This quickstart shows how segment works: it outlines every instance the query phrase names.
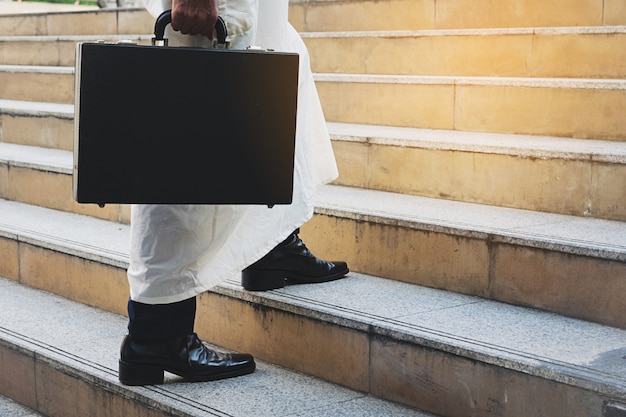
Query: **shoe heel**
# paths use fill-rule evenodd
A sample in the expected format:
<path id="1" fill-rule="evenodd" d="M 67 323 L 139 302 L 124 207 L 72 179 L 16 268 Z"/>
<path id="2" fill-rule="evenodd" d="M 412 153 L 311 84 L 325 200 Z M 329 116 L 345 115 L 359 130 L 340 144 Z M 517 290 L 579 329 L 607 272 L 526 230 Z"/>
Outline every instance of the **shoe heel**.
<path id="1" fill-rule="evenodd" d="M 164 369 L 158 366 L 135 364 L 130 363 L 119 360 L 119 379 L 122 384 L 127 385 L 150 385 L 163 384 L 164 380 Z"/>
<path id="2" fill-rule="evenodd" d="M 276 289 L 285 287 L 285 274 L 281 271 L 263 271 L 247 269 L 242 272 L 242 285 L 246 290 L 255 291 L 262 291 Z"/>

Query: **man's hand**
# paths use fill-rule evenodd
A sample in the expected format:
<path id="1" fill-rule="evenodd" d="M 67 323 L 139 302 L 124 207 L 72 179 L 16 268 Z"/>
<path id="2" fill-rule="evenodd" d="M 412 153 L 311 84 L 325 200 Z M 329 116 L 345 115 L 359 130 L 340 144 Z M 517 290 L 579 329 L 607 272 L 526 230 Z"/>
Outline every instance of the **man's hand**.
<path id="1" fill-rule="evenodd" d="M 204 35 L 211 39 L 213 39 L 214 27 L 218 17 L 218 0 L 173 0 L 172 5 L 172 20 L 171 25 L 173 29 L 179 31 L 184 34 L 190 34 L 194 35 L 199 34 Z"/>

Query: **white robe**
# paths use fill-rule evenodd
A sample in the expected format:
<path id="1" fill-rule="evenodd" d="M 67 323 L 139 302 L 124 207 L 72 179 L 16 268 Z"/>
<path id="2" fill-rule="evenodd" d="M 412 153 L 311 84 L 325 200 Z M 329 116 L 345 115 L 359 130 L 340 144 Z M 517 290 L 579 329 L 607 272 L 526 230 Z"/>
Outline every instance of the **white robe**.
<path id="1" fill-rule="evenodd" d="M 288 22 L 288 0 L 220 0 L 219 13 L 225 19 L 231 39 L 231 49 L 241 49 L 251 45 L 279 51 L 300 53 L 300 62 L 293 204 L 289 205 L 277 205 L 272 208 L 255 205 L 133 205 L 131 209 L 131 233 L 130 266 L 128 270 L 131 298 L 135 301 L 150 304 L 172 303 L 193 297 L 230 278 L 238 277 L 242 269 L 259 259 L 313 216 L 313 195 L 316 187 L 337 177 L 337 169 L 324 118 L 310 68 L 308 53 L 299 35 Z M 166 34 L 172 46 L 203 46 L 209 44 L 203 36 L 188 36 L 172 31 L 169 25 Z M 170 0 L 145 0 L 146 8 L 155 16 L 172 6 Z M 213 178 L 198 178 L 197 182 L 200 187 Z"/>

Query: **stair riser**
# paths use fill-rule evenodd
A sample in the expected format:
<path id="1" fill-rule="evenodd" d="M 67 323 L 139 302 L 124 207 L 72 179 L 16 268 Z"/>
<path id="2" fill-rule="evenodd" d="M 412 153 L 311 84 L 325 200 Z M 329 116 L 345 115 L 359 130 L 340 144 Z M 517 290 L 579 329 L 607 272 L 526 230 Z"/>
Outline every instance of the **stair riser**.
<path id="1" fill-rule="evenodd" d="M 15 240 L 7 238 L 0 237 L 0 276 L 10 279 L 18 280 L 19 276 L 19 254 L 18 245 Z"/>
<path id="2" fill-rule="evenodd" d="M 0 343 L 0 365 L 4 371 L 0 375 L 0 394 L 8 397 L 32 409 L 36 409 L 37 403 L 36 397 L 35 370 L 35 365 L 34 354 L 27 352 L 21 352 L 6 346 Z"/>
<path id="3" fill-rule="evenodd" d="M 626 328 L 626 300 L 623 296 L 626 292 L 626 262 L 600 260 L 595 258 L 506 244 L 497 244 L 492 247 L 490 298 L 511 304 L 527 306 L 555 312 L 563 315 L 597 322 L 617 327 Z"/>
<path id="4" fill-rule="evenodd" d="M 513 2 L 494 2 L 490 0 L 465 0 L 447 1 L 425 0 L 394 0 L 382 2 L 367 0 L 357 0 L 338 2 L 291 0 L 290 5 L 290 19 L 297 29 L 309 31 L 393 30 L 432 29 L 521 27 L 625 25 L 626 21 L 626 9 L 620 0 L 584 0 L 545 2 L 538 0 L 525 0 Z"/>
<path id="5" fill-rule="evenodd" d="M 532 248 L 512 243 L 503 238 L 485 234 L 449 231 L 445 229 L 420 230 L 399 225 L 318 214 L 302 228 L 304 239 L 317 256 L 332 260 L 340 252 L 352 270 L 406 282 L 483 297 L 516 305 L 531 306 L 565 315 L 623 328 L 626 324 L 623 312 L 626 308 L 626 300 L 622 295 L 626 289 L 626 263 L 562 252 L 547 248 Z"/>
<path id="6" fill-rule="evenodd" d="M 11 238 L 0 237 L 0 248 L 7 249 L 4 257 L 9 262 L 0 269 L 3 277 L 14 280 L 26 285 L 56 294 L 69 299 L 115 313 L 125 315 L 127 310 L 127 303 L 129 292 L 126 274 L 126 267 L 110 265 L 57 251 L 53 248 L 43 247 L 41 243 L 30 244 L 26 242 L 18 242 Z"/>
<path id="7" fill-rule="evenodd" d="M 574 34 L 566 35 L 544 34 L 510 34 L 490 35 L 482 33 L 473 36 L 465 35 L 397 37 L 353 37 L 305 38 L 311 57 L 312 67 L 315 72 L 334 73 L 475 76 L 607 78 L 623 78 L 626 74 L 626 34 Z M 571 63 L 575 56 L 575 66 Z"/>
<path id="8" fill-rule="evenodd" d="M 0 375 L 0 394 L 7 396 L 46 416 L 83 417 L 88 415 L 96 417 L 113 416 L 168 417 L 173 416 L 167 406 L 161 406 L 164 410 L 155 409 L 155 405 L 140 394 L 129 397 L 128 393 L 100 381 L 96 381 L 67 366 L 40 356 L 38 348 L 27 349 L 1 344 L 0 349 L 0 368 L 4 370 Z"/>
<path id="9" fill-rule="evenodd" d="M 532 375 L 420 346 L 412 345 L 381 337 L 373 339 L 371 346 L 371 366 L 372 394 L 391 400 L 418 407 L 442 416 L 458 417 L 475 416 L 570 416 L 584 417 L 603 416 L 603 408 L 608 399 L 597 393 Z"/>
<path id="10" fill-rule="evenodd" d="M 73 148 L 73 130 L 74 128 L 73 119 L 56 117 L 37 117 L 2 114 L 0 118 L 2 129 L 0 141 L 6 143 L 10 143 L 71 151 Z"/>
<path id="11" fill-rule="evenodd" d="M 374 124 L 440 129 L 571 137 L 625 141 L 626 137 L 626 119 L 618 109 L 626 108 L 626 90 L 602 88 L 568 88 L 557 86 L 538 87 L 480 84 L 476 85 L 441 83 L 420 84 L 338 81 L 321 78 L 317 84 L 327 120 L 335 122 Z M 0 77 L 0 96 L 7 99 L 69 103 L 73 101 L 73 76 L 69 74 L 1 72 Z"/>
<path id="12" fill-rule="evenodd" d="M 72 103 L 74 99 L 74 78 L 73 74 L 64 74 L 45 72 L 13 72 L 5 71 L 0 73 L 0 97 L 4 99 L 17 100 L 62 103 Z"/>
<path id="13" fill-rule="evenodd" d="M 382 30 L 423 29 L 434 29 L 434 0 L 386 0 L 385 2 L 369 1 L 327 2 L 312 2 L 304 0 L 295 1 L 291 0 L 289 8 L 289 17 L 291 22 L 297 30 L 313 32 L 320 31 Z"/>
<path id="14" fill-rule="evenodd" d="M 367 333 L 339 326 L 334 326 L 309 318 L 274 309 L 250 304 L 237 299 L 209 292 L 201 295 L 198 299 L 198 312 L 196 316 L 196 328 L 202 338 L 223 346 L 229 346 L 238 351 L 254 351 L 256 356 L 260 359 L 338 383 L 365 392 L 369 390 L 367 379 L 368 372 L 369 340 Z"/>
<path id="15" fill-rule="evenodd" d="M 39 14 L 34 14 L 30 15 L 10 15 L 0 16 L 0 36 L 43 36 L 47 34 L 47 15 Z"/>
<path id="16" fill-rule="evenodd" d="M 440 150 L 383 145 L 361 142 L 342 141 L 334 140 L 333 145 L 340 172 L 337 184 L 407 194 L 556 213 L 626 221 L 626 209 L 621 202 L 626 201 L 626 165 L 595 162 L 585 159 L 574 160 L 557 158 L 551 159 L 528 158 L 502 154 Z"/>
<path id="17" fill-rule="evenodd" d="M 40 14 L 10 15 L 0 17 L 0 36 L 48 36 L 89 35 L 120 34 L 148 34 L 153 32 L 154 20 L 145 10 L 130 10 L 91 12 Z"/>
<path id="18" fill-rule="evenodd" d="M 24 65 L 47 66 L 74 66 L 75 58 L 75 46 L 76 42 L 68 41 L 43 41 L 39 42 L 29 41 L 6 41 L 0 43 L 0 62 L 7 65 Z"/>
<path id="19" fill-rule="evenodd" d="M 35 41 L 31 40 L 27 41 L 8 41 L 0 42 L 0 63 L 7 65 L 59 66 L 66 66 L 73 67 L 75 63 L 76 44 L 79 42 L 93 42 L 101 40 L 107 43 L 115 43 L 121 40 L 127 40 L 138 44 L 145 45 L 150 44 L 149 40 L 130 35 L 126 38 L 122 37 L 110 38 L 102 36 L 99 40 L 94 38 L 77 40 L 60 40 L 56 39 Z"/>
<path id="20" fill-rule="evenodd" d="M 626 90 L 595 88 L 534 87 L 507 85 L 475 85 L 444 83 L 417 84 L 396 82 L 390 83 L 371 82 L 335 81 L 327 77 L 322 77 L 316 82 L 327 120 L 334 122 L 374 124 L 437 129 L 587 138 L 626 141 L 626 119 L 618 109 L 626 109 Z"/>
<path id="21" fill-rule="evenodd" d="M 129 205 L 107 204 L 103 209 L 94 204 L 79 204 L 74 201 L 72 193 L 72 176 L 68 174 L 11 166 L 0 164 L 0 198 L 11 200 L 64 211 L 87 215 L 107 220 L 129 223 L 130 215 L 130 209 Z"/>

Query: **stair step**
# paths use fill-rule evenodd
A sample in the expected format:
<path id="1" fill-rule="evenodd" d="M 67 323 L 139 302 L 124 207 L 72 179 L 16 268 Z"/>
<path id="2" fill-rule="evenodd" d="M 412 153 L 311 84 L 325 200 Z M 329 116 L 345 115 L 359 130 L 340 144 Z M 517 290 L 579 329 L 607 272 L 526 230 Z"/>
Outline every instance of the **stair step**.
<path id="1" fill-rule="evenodd" d="M 252 352 L 259 359 L 322 378 L 364 392 L 446 416 L 486 415 L 493 406 L 504 416 L 553 415 L 581 416 L 602 415 L 602 407 L 622 407 L 626 402 L 626 330 L 484 299 L 351 272 L 345 279 L 320 285 L 289 286 L 277 291 L 254 293 L 243 290 L 236 277 L 200 296 L 196 329 L 202 338 L 229 349 Z M 128 262 L 128 226 L 87 217 L 0 200 L 0 244 L 5 246 L 4 254 L 20 252 L 17 277 L 5 268 L 0 274 L 26 285 L 57 293 L 80 302 L 123 314 L 128 293 L 124 272 Z M 115 370 L 116 351 L 125 328 L 125 319 L 52 297 L 52 304 L 39 300 L 38 292 L 8 280 L 0 281 L 3 310 L 9 314 L 2 316 L 3 349 L 10 351 L 5 367 L 19 365 L 21 370 L 34 359 L 26 347 L 36 344 L 38 361 L 113 393 L 125 389 L 117 384 Z M 139 389 L 135 392 L 200 395 L 208 392 L 205 386 L 170 384 L 154 390 Z M 408 209 L 388 194 L 375 193 L 369 217 L 393 207 Z M 511 217 L 508 222 L 517 224 L 508 241 L 528 239 L 530 218 Z M 483 214 L 484 234 L 497 221 L 502 236 L 493 238 L 494 244 L 503 240 L 505 219 Z M 550 243 L 545 235 L 553 225 L 537 221 L 544 233 L 544 242 L 534 242 L 538 246 L 568 246 L 565 235 Z M 423 205 L 422 216 L 444 217 L 444 208 Z M 264 364 L 250 380 L 254 385 L 261 383 L 272 370 Z M 38 381 L 38 398 L 50 398 L 40 390 L 71 384 Z M 320 210 L 332 211 L 332 193 L 324 193 Z M 468 227 L 451 219 L 460 215 L 448 211 L 447 229 Z M 86 351 L 79 340 L 68 341 L 68 335 L 80 335 L 91 348 Z M 50 267 L 63 253 L 66 257 L 63 268 Z M 623 244 L 621 256 L 605 243 L 602 250 L 624 259 Z M 347 190 L 337 190 L 348 201 L 357 201 Z M 32 407 L 32 393 L 24 395 L 20 401 Z M 118 269 L 117 277 L 101 273 L 105 268 Z M 579 231 L 577 244 L 582 251 L 584 233 Z M 395 209 L 398 223 L 403 210 Z M 480 217 L 465 210 L 472 220 Z M 38 368 L 38 375 L 51 374 Z M 415 216 L 406 214 L 403 223 Z M 210 406 L 220 407 L 217 398 Z M 70 387 L 72 394 L 81 390 Z M 82 261 L 82 271 L 75 266 Z"/>
<path id="2" fill-rule="evenodd" d="M 626 119 L 615 109 L 626 108 L 626 80 L 515 78 L 367 75 L 317 73 L 315 77 L 326 118 L 333 122 L 374 124 L 437 129 L 570 137 L 622 141 L 626 141 Z M 0 98 L 16 100 L 73 103 L 74 68 L 70 67 L 32 66 L 0 66 Z"/>
<path id="3" fill-rule="evenodd" d="M 385 415 L 427 417 L 432 415 L 386 401 L 260 361 L 254 374 L 234 379 L 205 383 L 181 384 L 177 377 L 168 374 L 165 384 L 159 386 L 131 387 L 121 385 L 117 379 L 117 363 L 120 343 L 125 333 L 126 321 L 124 317 L 85 306 L 54 295 L 23 286 L 5 279 L 0 279 L 1 295 L 3 310 L 20 317 L 19 323 L 5 315 L 0 318 L 0 359 L 3 372 L 0 376 L 0 387 L 3 393 L 46 415 L 61 415 L 65 417 L 81 417 L 94 414 L 94 407 L 103 407 L 97 415 L 124 416 L 264 416 L 311 415 L 376 416 Z M 17 384 L 10 376 L 23 375 L 21 382 Z"/>
<path id="4" fill-rule="evenodd" d="M 69 151 L 73 150 L 74 120 L 74 108 L 73 104 L 67 104 L 6 100 L 0 99 L 0 124 L 2 128 L 0 132 L 0 142 L 49 148 L 65 150 Z"/>
<path id="5" fill-rule="evenodd" d="M 335 123 L 328 123 L 340 172 L 336 184 L 430 197 L 565 214 L 626 221 L 626 209 L 621 202 L 626 200 L 626 142 L 591 140 L 576 140 L 553 137 L 451 131 Z"/>
<path id="6" fill-rule="evenodd" d="M 72 103 L 74 100 L 74 67 L 41 66 L 0 65 L 0 98 L 12 100 L 49 102 L 62 103 Z"/>
<path id="7" fill-rule="evenodd" d="M 626 241 L 626 223 L 487 206 L 343 187 L 327 187 L 319 195 L 315 217 L 303 227 L 304 236 L 320 257 L 328 259 L 340 252 L 347 259 L 353 270 L 417 284 L 485 297 L 513 304 L 529 306 L 626 328 L 623 312 L 626 305 Z"/>
<path id="8" fill-rule="evenodd" d="M 626 74 L 626 26 L 605 26 L 601 27 L 534 28 L 409 31 L 324 32 L 301 34 L 310 52 L 313 71 L 323 73 L 387 74 L 396 75 L 493 76 L 518 77 L 624 78 Z M 575 56 L 575 65 L 571 60 Z"/>
<path id="9" fill-rule="evenodd" d="M 622 141 L 626 140 L 626 120 L 617 109 L 626 108 L 626 80 L 612 80 L 532 78 L 425 76 L 405 76 L 316 73 L 315 78 L 327 120 L 332 122 L 374 124 L 437 129 L 572 137 Z"/>
<path id="10" fill-rule="evenodd" d="M 415 195 L 515 208 L 615 220 L 626 220 L 626 208 L 621 203 L 626 197 L 626 142 L 591 140 L 574 140 L 561 138 L 433 130 L 379 126 L 328 123 L 341 175 L 335 184 Z M 52 203 L 51 197 L 44 193 L 26 192 L 38 187 L 27 183 L 34 178 L 48 190 L 54 182 L 60 187 L 54 194 L 55 204 L 48 207 L 64 210 L 77 210 L 70 196 L 72 157 L 69 151 L 73 146 L 73 106 L 48 103 L 35 103 L 0 100 L 0 116 L 3 123 L 3 140 L 7 146 L 0 144 L 0 160 L 2 164 L 16 167 L 13 177 L 16 183 L 3 194 L 17 200 L 45 206 Z M 127 215 L 90 208 L 92 214 L 109 219 L 125 219 Z M 22 146 L 22 144 L 63 148 L 67 153 L 52 152 L 46 157 L 46 151 Z M 57 165 L 51 165 L 46 158 L 55 158 Z"/>
<path id="11" fill-rule="evenodd" d="M 144 8 L 125 8 L 104 10 L 100 9 L 88 9 L 84 11 L 69 12 L 65 11 L 57 12 L 46 12 L 45 8 L 51 5 L 42 5 L 42 11 L 38 13 L 29 13 L 26 8 L 23 13 L 8 13 L 4 12 L 5 5 L 0 1 L 0 36 L 54 36 L 83 35 L 130 34 L 141 33 L 148 34 L 153 32 L 154 20 Z"/>
<path id="12" fill-rule="evenodd" d="M 150 44 L 152 35 L 136 35 L 122 34 L 124 35 L 60 36 L 8 36 L 0 37 L 0 62 L 6 65 L 54 66 L 75 66 L 76 44 L 80 42 L 89 42 L 104 41 L 108 43 L 114 43 L 122 40 L 126 40 L 141 44 Z"/>
<path id="13" fill-rule="evenodd" d="M 303 31 L 399 30 L 528 27 L 626 25 L 626 10 L 620 0 L 570 0 L 565 8 L 561 2 L 547 2 L 540 0 L 520 0 L 513 2 L 494 2 L 490 0 L 467 0 L 445 1 L 419 0 L 387 0 L 383 2 L 370 0 L 326 1 L 290 0 L 290 19 L 297 29 Z"/>
<path id="14" fill-rule="evenodd" d="M 328 259 L 341 252 L 354 270 L 402 281 L 495 299 L 513 304 L 530 306 L 621 327 L 626 327 L 623 313 L 626 303 L 623 291 L 626 286 L 626 224 L 622 222 L 519 210 L 339 186 L 327 186 L 320 192 L 316 217 L 303 227 L 303 232 L 318 256 Z M 7 164 L 8 189 L 2 196 L 9 199 L 128 223 L 129 206 L 107 205 L 103 210 L 94 205 L 79 205 L 69 196 L 70 178 L 58 185 L 48 178 L 31 180 L 29 174 L 49 164 L 57 170 L 69 170 L 70 156 L 67 152 L 58 151 L 53 155 L 46 151 L 39 161 L 17 158 L 20 162 Z M 3 155 L 12 149 L 20 153 L 19 146 L 4 144 Z M 52 156 L 66 160 L 65 167 L 59 162 L 51 163 Z M 34 201 L 37 195 L 46 195 L 45 201 Z M 334 238 L 327 239 L 331 230 Z"/>
<path id="15" fill-rule="evenodd" d="M 411 31 L 324 32 L 302 34 L 312 57 L 313 68 L 315 72 L 414 75 L 453 75 L 476 76 L 603 78 L 623 78 L 626 74 L 626 47 L 626 28 L 622 26 L 598 27 L 486 29 Z M 0 37 L 0 62 L 9 65 L 51 65 L 74 66 L 75 44 L 81 42 L 130 40 L 142 44 L 150 43 L 151 35 L 96 35 L 92 36 L 12 36 Z M 576 65 L 572 65 L 571 56 L 576 56 Z"/>
<path id="16" fill-rule="evenodd" d="M 130 218 L 130 209 L 128 205 L 111 204 L 101 208 L 96 205 L 86 204 L 79 204 L 74 201 L 72 188 L 73 158 L 73 152 L 55 149 L 50 149 L 5 143 L 0 143 L 0 197 L 59 210 L 89 215 L 100 218 L 128 223 Z"/>
<path id="17" fill-rule="evenodd" d="M 560 3 L 546 3 L 539 0 L 524 0 L 515 4 L 505 3 L 493 5 L 492 0 L 443 2 L 434 2 L 430 0 L 389 0 L 382 2 L 367 0 L 353 0 L 342 2 L 312 2 L 308 0 L 291 0 L 289 8 L 290 21 L 299 31 L 322 32 L 377 30 L 420 30 L 443 29 L 499 28 L 626 25 L 626 12 L 620 0 L 576 0 L 565 8 Z M 152 33 L 154 19 L 143 8 L 93 9 L 44 13 L 45 9 L 35 12 L 27 10 L 26 5 L 0 4 L 0 36 L 13 35 L 77 35 L 139 33 Z"/>

